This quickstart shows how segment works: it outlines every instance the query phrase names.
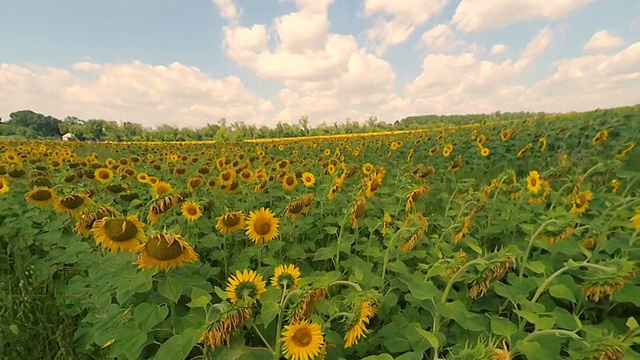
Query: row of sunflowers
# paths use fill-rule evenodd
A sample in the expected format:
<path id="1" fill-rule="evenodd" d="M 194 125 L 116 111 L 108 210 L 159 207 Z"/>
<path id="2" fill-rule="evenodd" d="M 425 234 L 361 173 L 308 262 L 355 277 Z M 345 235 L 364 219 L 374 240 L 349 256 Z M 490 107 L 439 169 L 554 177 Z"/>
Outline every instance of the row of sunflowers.
<path id="1" fill-rule="evenodd" d="M 16 310 L 38 301 L 33 289 L 50 288 L 63 320 L 38 358 L 199 359 L 468 359 L 640 359 L 640 329 L 635 318 L 640 309 L 640 285 L 635 275 L 640 254 L 636 243 L 640 227 L 639 140 L 640 108 L 630 107 L 515 121 L 392 133 L 231 143 L 72 143 L 12 141 L 0 142 L 0 243 L 7 249 L 0 272 L 9 279 L 0 286 L 7 295 L 0 305 L 2 350 L 6 355 L 38 350 L 21 336 L 35 326 L 33 312 Z"/>

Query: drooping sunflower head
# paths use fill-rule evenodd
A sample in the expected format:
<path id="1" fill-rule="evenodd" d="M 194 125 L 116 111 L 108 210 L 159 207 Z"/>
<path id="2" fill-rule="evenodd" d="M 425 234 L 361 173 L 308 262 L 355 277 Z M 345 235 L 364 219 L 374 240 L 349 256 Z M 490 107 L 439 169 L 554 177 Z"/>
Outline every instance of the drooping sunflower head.
<path id="1" fill-rule="evenodd" d="M 344 339 L 345 343 L 345 348 L 348 348 L 358 343 L 358 340 L 363 337 L 368 333 L 367 326 L 376 313 L 378 308 L 376 304 L 373 300 L 367 299 L 360 302 L 360 304 L 354 308 L 355 312 L 347 325 Z"/>
<path id="2" fill-rule="evenodd" d="M 215 228 L 225 234 L 233 232 L 244 228 L 245 224 L 245 220 L 243 212 L 237 211 L 233 212 L 230 212 L 218 217 Z"/>
<path id="3" fill-rule="evenodd" d="M 97 243 L 103 247 L 113 252 L 124 251 L 131 251 L 147 239 L 143 229 L 145 225 L 137 219 L 137 215 L 133 215 L 125 218 L 121 217 L 104 217 L 94 222 L 91 231 Z"/>
<path id="4" fill-rule="evenodd" d="M 315 359 L 320 353 L 324 344 L 324 335 L 321 328 L 318 324 L 303 319 L 302 321 L 286 325 L 282 334 L 283 352 L 286 359 L 291 360 L 308 360 Z"/>
<path id="5" fill-rule="evenodd" d="M 74 215 L 78 213 L 82 208 L 88 204 L 88 196 L 83 193 L 73 194 L 64 196 L 58 199 L 55 205 L 55 209 L 59 212 L 68 213 Z"/>
<path id="6" fill-rule="evenodd" d="M 454 172 L 460 169 L 462 165 L 462 155 L 458 155 L 454 161 L 453 161 L 448 170 L 452 172 Z"/>
<path id="7" fill-rule="evenodd" d="M 274 275 L 271 279 L 271 285 L 282 290 L 291 290 L 297 288 L 297 283 L 301 275 L 300 271 L 293 263 L 288 265 L 280 265 L 275 268 Z"/>
<path id="8" fill-rule="evenodd" d="M 173 191 L 173 187 L 169 183 L 161 181 L 159 181 L 151 186 L 154 193 L 154 197 L 157 198 L 170 193 Z"/>
<path id="9" fill-rule="evenodd" d="M 357 229 L 358 225 L 358 219 L 364 216 L 365 214 L 366 207 L 367 201 L 365 198 L 362 198 L 352 207 L 351 212 L 349 217 L 352 227 Z"/>
<path id="10" fill-rule="evenodd" d="M 273 240 L 278 234 L 279 219 L 275 217 L 275 214 L 269 209 L 264 207 L 259 210 L 250 212 L 250 215 L 246 225 L 246 235 L 256 244 L 261 244 Z"/>
<path id="11" fill-rule="evenodd" d="M 184 265 L 185 263 L 197 261 L 199 257 L 188 242 L 181 235 L 166 232 L 162 233 L 154 233 L 149 241 L 137 247 L 136 250 L 138 254 L 137 264 L 140 269 L 150 269 L 154 268 L 165 271 L 165 272 Z"/>
<path id="12" fill-rule="evenodd" d="M 187 185 L 190 190 L 193 191 L 200 187 L 204 184 L 204 179 L 200 176 L 193 176 L 195 177 L 191 177 L 187 182 Z"/>
<path id="13" fill-rule="evenodd" d="M 228 284 L 226 290 L 227 298 L 233 303 L 244 302 L 242 303 L 252 304 L 256 302 L 266 290 L 266 284 L 261 275 L 252 270 L 245 269 L 244 271 L 236 271 L 235 275 L 231 275 L 228 279 Z"/>
<path id="14" fill-rule="evenodd" d="M 78 218 L 75 229 L 77 233 L 84 235 L 90 235 L 92 229 L 95 222 L 103 218 L 108 217 L 117 217 L 121 214 L 115 209 L 110 206 L 101 206 L 101 207 L 83 214 L 83 215 Z"/>
<path id="15" fill-rule="evenodd" d="M 182 215 L 185 219 L 192 221 L 194 221 L 198 219 L 202 216 L 202 210 L 198 203 L 191 201 L 187 201 L 189 202 L 184 202 L 181 207 Z"/>
<path id="16" fill-rule="evenodd" d="M 574 199 L 572 207 L 571 212 L 577 215 L 581 215 L 581 214 L 585 213 L 589 206 L 589 202 L 593 199 L 593 195 L 591 191 L 587 190 L 578 194 L 578 196 Z"/>
<path id="17" fill-rule="evenodd" d="M 510 129 L 504 129 L 506 130 L 501 131 L 500 136 L 502 141 L 504 142 L 508 140 L 512 137 L 513 133 Z"/>

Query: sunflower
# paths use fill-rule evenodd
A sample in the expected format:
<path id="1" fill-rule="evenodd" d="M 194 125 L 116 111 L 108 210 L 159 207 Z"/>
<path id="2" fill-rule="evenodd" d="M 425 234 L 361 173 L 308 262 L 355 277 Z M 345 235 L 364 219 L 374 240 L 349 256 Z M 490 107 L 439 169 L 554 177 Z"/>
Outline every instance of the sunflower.
<path id="1" fill-rule="evenodd" d="M 451 144 L 449 144 L 445 146 L 443 150 L 443 156 L 447 157 L 450 156 L 453 150 L 453 145 Z"/>
<path id="2" fill-rule="evenodd" d="M 367 201 L 365 198 L 361 198 L 352 208 L 350 214 L 349 219 L 353 228 L 356 229 L 358 226 L 358 219 L 364 216 L 365 214 L 366 207 Z"/>
<path id="3" fill-rule="evenodd" d="M 511 355 L 507 346 L 506 341 L 503 341 L 503 347 L 502 349 L 498 348 L 497 347 L 493 349 L 493 355 L 490 360 L 509 360 L 511 359 Z"/>
<path id="4" fill-rule="evenodd" d="M 44 206 L 52 204 L 56 201 L 56 197 L 55 193 L 52 189 L 43 187 L 38 187 L 28 192 L 25 197 L 28 202 L 34 205 L 39 206 Z"/>
<path id="5" fill-rule="evenodd" d="M 630 223 L 630 227 L 634 229 L 640 229 L 640 209 L 637 209 L 635 215 L 631 218 Z"/>
<path id="6" fill-rule="evenodd" d="M 526 180 L 527 180 L 527 187 L 528 191 L 534 194 L 537 194 L 541 189 L 541 187 L 542 183 L 538 172 L 536 171 L 530 171 L 530 172 Z"/>
<path id="7" fill-rule="evenodd" d="M 10 190 L 10 188 L 8 182 L 4 177 L 0 177 L 0 194 L 5 194 L 9 192 Z"/>
<path id="8" fill-rule="evenodd" d="M 137 215 L 133 215 L 125 218 L 121 217 L 104 217 L 94 222 L 91 232 L 97 243 L 113 252 L 118 252 L 119 250 L 128 251 L 134 250 L 138 245 L 146 240 L 146 236 L 143 230 L 145 225 L 137 219 Z"/>
<path id="9" fill-rule="evenodd" d="M 301 177 L 302 182 L 304 186 L 308 188 L 314 185 L 315 183 L 315 177 L 312 173 L 308 172 L 304 172 Z"/>
<path id="10" fill-rule="evenodd" d="M 365 183 L 365 194 L 367 198 L 371 198 L 380 187 L 381 187 L 383 178 L 384 176 L 384 172 L 376 172 Z"/>
<path id="11" fill-rule="evenodd" d="M 262 276 L 258 274 L 255 271 L 246 269 L 243 271 L 236 270 L 236 275 L 231 275 L 228 279 L 228 285 L 225 290 L 228 298 L 232 303 L 236 303 L 242 301 L 252 304 L 256 302 L 266 290 L 266 284 Z"/>
<path id="12" fill-rule="evenodd" d="M 280 265 L 276 267 L 274 271 L 274 275 L 271 279 L 271 285 L 282 290 L 292 290 L 296 288 L 298 280 L 301 275 L 300 271 L 295 265 L 292 264 L 288 265 Z"/>
<path id="13" fill-rule="evenodd" d="M 94 171 L 94 178 L 98 181 L 102 183 L 106 183 L 110 181 L 113 177 L 113 171 L 107 168 L 99 168 Z"/>
<path id="14" fill-rule="evenodd" d="M 197 176 L 191 177 L 187 182 L 187 187 L 190 189 L 188 190 L 194 191 L 198 188 L 204 184 L 204 179 L 199 175 Z"/>
<path id="15" fill-rule="evenodd" d="M 377 307 L 372 300 L 366 300 L 361 302 L 356 315 L 352 320 L 347 329 L 346 334 L 344 338 L 345 342 L 344 348 L 348 348 L 356 344 L 360 338 L 365 337 L 368 331 L 366 327 L 369 323 L 370 319 L 374 317 L 377 311 Z"/>
<path id="16" fill-rule="evenodd" d="M 218 217 L 215 227 L 224 234 L 231 233 L 237 230 L 243 229 L 245 225 L 245 221 L 243 212 L 237 211 L 235 212 L 230 212 Z"/>
<path id="17" fill-rule="evenodd" d="M 169 183 L 161 181 L 159 181 L 151 186 L 154 192 L 154 198 L 158 198 L 173 191 L 173 187 Z"/>
<path id="18" fill-rule="evenodd" d="M 218 182 L 222 185 L 230 185 L 233 181 L 236 173 L 228 169 L 222 172 L 221 172 L 218 178 Z"/>
<path id="19" fill-rule="evenodd" d="M 289 360 L 310 360 L 315 358 L 319 355 L 324 344 L 324 336 L 320 325 L 310 322 L 306 319 L 299 322 L 293 323 L 285 326 L 282 337 L 284 357 Z"/>
<path id="20" fill-rule="evenodd" d="M 392 225 L 393 219 L 392 221 L 391 215 L 387 212 L 384 212 L 382 224 L 383 226 L 381 231 L 383 236 L 387 234 L 388 229 L 390 225 Z"/>
<path id="21" fill-rule="evenodd" d="M 106 217 L 116 217 L 121 216 L 119 212 L 110 206 L 103 206 L 88 212 L 79 217 L 77 221 L 75 230 L 78 234 L 87 235 L 91 235 L 91 231 L 94 223 L 99 220 Z"/>
<path id="22" fill-rule="evenodd" d="M 282 180 L 283 188 L 288 191 L 292 190 L 296 187 L 298 182 L 297 181 L 295 173 L 290 173 Z"/>
<path id="23" fill-rule="evenodd" d="M 88 202 L 88 196 L 83 193 L 78 193 L 65 196 L 61 198 L 55 203 L 55 207 L 58 212 L 65 212 L 74 215 L 84 207 Z"/>
<path id="24" fill-rule="evenodd" d="M 458 155 L 454 161 L 453 161 L 448 170 L 452 172 L 454 172 L 460 169 L 462 165 L 462 155 Z"/>
<path id="25" fill-rule="evenodd" d="M 593 195 L 591 191 L 587 190 L 588 191 L 581 192 L 576 198 L 573 202 L 571 212 L 577 215 L 581 215 L 588 209 L 589 203 L 593 198 Z"/>
<path id="26" fill-rule="evenodd" d="M 608 139 L 608 131 L 606 130 L 604 130 L 597 133 L 592 140 L 592 144 L 595 146 L 599 145 L 604 142 Z"/>
<path id="27" fill-rule="evenodd" d="M 185 262 L 194 262 L 198 260 L 199 256 L 187 242 L 180 235 L 167 233 L 154 233 L 149 241 L 138 246 L 135 250 L 138 254 L 137 262 L 139 269 L 150 269 L 156 267 L 166 272 L 174 268 L 182 266 Z"/>
<path id="28" fill-rule="evenodd" d="M 278 234 L 278 226 L 279 220 L 271 210 L 263 207 L 259 210 L 250 212 L 250 215 L 246 225 L 246 233 L 253 242 L 257 244 L 261 244 L 273 240 Z"/>
<path id="29" fill-rule="evenodd" d="M 370 163 L 365 163 L 362 167 L 362 173 L 365 175 L 370 175 L 375 169 L 375 167 Z"/>
<path id="30" fill-rule="evenodd" d="M 190 201 L 187 202 L 183 203 L 181 207 L 181 211 L 184 218 L 191 221 L 195 221 L 196 220 L 202 216 L 202 209 L 196 202 Z"/>
<path id="31" fill-rule="evenodd" d="M 513 133 L 511 130 L 507 129 L 501 131 L 500 136 L 502 141 L 504 142 L 508 140 L 512 137 Z"/>
<path id="32" fill-rule="evenodd" d="M 490 152 L 489 148 L 482 147 L 480 150 L 480 152 L 481 156 L 485 157 L 489 156 Z"/>
<path id="33" fill-rule="evenodd" d="M 439 150 L 439 147 L 437 146 L 433 146 L 429 151 L 429 155 L 432 156 L 436 154 Z"/>

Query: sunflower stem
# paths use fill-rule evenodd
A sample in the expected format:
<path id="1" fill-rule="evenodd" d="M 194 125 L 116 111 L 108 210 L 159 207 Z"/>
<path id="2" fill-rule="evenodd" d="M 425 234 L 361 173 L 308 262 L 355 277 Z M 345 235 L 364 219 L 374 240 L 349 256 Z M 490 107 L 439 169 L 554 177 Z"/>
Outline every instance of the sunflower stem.
<path id="1" fill-rule="evenodd" d="M 345 312 L 339 312 L 329 317 L 329 319 L 323 324 L 323 328 L 326 329 L 330 327 L 331 326 L 331 322 L 335 319 L 342 316 L 343 317 L 347 317 L 352 316 L 352 314 Z"/>
<path id="2" fill-rule="evenodd" d="M 639 232 L 640 234 L 640 229 L 636 229 L 633 234 L 631 238 L 630 237 L 629 245 L 632 246 L 636 240 L 638 236 Z"/>
<path id="3" fill-rule="evenodd" d="M 209 344 L 205 342 L 204 348 L 203 351 L 203 359 L 208 360 L 210 357 L 210 349 L 211 349 Z"/>
<path id="4" fill-rule="evenodd" d="M 576 331 L 572 331 L 556 329 L 550 329 L 548 330 L 544 330 L 534 331 L 527 336 L 521 341 L 529 342 L 536 338 L 540 336 L 553 334 L 559 336 L 564 336 L 569 337 L 574 340 L 582 340 L 582 338 L 576 334 Z"/>
<path id="5" fill-rule="evenodd" d="M 175 305 L 176 305 L 174 301 L 170 299 L 169 304 L 170 314 L 172 331 L 174 335 L 176 334 L 175 319 L 175 310 L 176 312 Z"/>
<path id="6" fill-rule="evenodd" d="M 252 327 L 266 346 L 270 352 L 274 353 L 274 350 L 266 340 L 260 331 L 256 326 L 254 322 L 251 323 Z"/>
<path id="7" fill-rule="evenodd" d="M 535 240 L 542 230 L 548 225 L 552 223 L 557 223 L 558 221 L 554 219 L 549 219 L 541 225 L 540 226 L 537 230 L 531 237 L 528 244 L 526 251 L 522 258 L 521 262 L 521 266 L 519 274 L 519 275 L 520 280 L 523 276 L 529 254 L 533 246 L 533 244 Z"/>
<path id="8" fill-rule="evenodd" d="M 258 248 L 257 259 L 258 264 L 257 265 L 257 273 L 260 273 L 261 269 L 262 256 L 261 258 L 261 256 L 263 248 L 263 244 L 261 243 Z"/>
<path id="9" fill-rule="evenodd" d="M 294 291 L 290 292 L 287 296 L 286 291 L 286 283 L 284 283 L 279 307 L 277 329 L 276 327 L 275 350 L 272 350 L 273 354 L 273 360 L 279 360 L 281 351 L 281 338 L 280 340 L 281 335 L 283 319 L 285 305 L 288 301 L 289 297 Z"/>
<path id="10" fill-rule="evenodd" d="M 589 263 L 585 261 L 580 263 L 569 262 L 562 268 L 555 272 L 551 275 L 543 282 L 540 285 L 536 291 L 531 301 L 533 303 L 537 302 L 540 296 L 545 292 L 547 288 L 551 283 L 554 280 L 559 276 L 565 272 L 571 269 L 582 267 L 588 267 L 608 272 L 616 272 L 613 269 L 599 265 Z"/>
<path id="11" fill-rule="evenodd" d="M 382 269 L 381 278 L 382 279 L 381 286 L 384 286 L 384 281 L 386 273 L 387 266 L 389 258 L 390 249 L 392 248 L 394 241 L 398 238 L 400 234 L 404 231 L 410 230 L 410 228 L 404 228 L 397 231 L 394 237 L 391 238 L 385 252 L 385 256 L 383 261 L 383 265 Z"/>
<path id="12" fill-rule="evenodd" d="M 340 259 L 340 248 L 341 240 L 344 228 L 349 215 L 349 212 L 347 212 L 340 226 L 340 230 L 338 235 L 337 242 L 336 256 L 335 265 L 335 270 L 338 271 Z"/>

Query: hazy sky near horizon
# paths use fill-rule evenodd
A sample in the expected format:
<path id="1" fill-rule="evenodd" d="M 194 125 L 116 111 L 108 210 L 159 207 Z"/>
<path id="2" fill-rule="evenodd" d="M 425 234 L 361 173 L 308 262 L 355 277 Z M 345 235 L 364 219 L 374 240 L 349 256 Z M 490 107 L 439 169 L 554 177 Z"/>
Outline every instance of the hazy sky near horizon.
<path id="1" fill-rule="evenodd" d="M 227 121 L 272 126 L 279 122 L 295 122 L 302 116 L 308 116 L 311 124 L 340 122 L 347 118 L 361 122 L 374 115 L 380 120 L 391 122 L 409 115 L 487 113 L 497 111 L 578 111 L 640 103 L 640 0 L 180 0 L 0 0 L 0 117 L 6 119 L 11 112 L 25 108 L 62 118 L 68 116 L 138 122 L 148 126 L 163 124 L 197 127 L 216 122 L 223 116 Z"/>

